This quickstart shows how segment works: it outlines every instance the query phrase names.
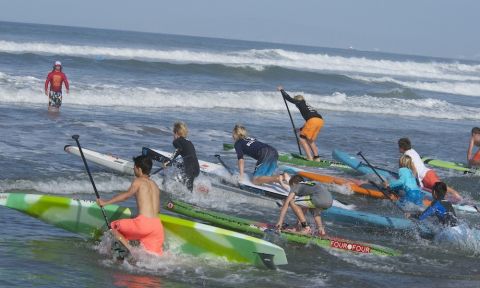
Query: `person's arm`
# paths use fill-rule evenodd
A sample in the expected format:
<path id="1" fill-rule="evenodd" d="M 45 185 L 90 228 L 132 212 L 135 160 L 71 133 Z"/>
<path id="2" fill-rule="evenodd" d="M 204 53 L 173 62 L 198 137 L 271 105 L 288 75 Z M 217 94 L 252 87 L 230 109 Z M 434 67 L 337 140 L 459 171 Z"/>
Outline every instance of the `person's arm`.
<path id="1" fill-rule="evenodd" d="M 416 218 L 421 221 L 422 221 L 431 216 L 435 214 L 436 209 L 433 204 L 425 210 L 417 217 Z"/>
<path id="2" fill-rule="evenodd" d="M 180 153 L 179 149 L 177 149 L 172 153 L 172 157 L 168 160 L 166 162 L 162 163 L 164 168 L 165 167 L 170 166 L 180 154 Z"/>
<path id="3" fill-rule="evenodd" d="M 238 162 L 239 176 L 239 180 L 241 180 L 243 179 L 244 171 L 244 156 L 242 148 L 242 145 L 240 140 L 239 140 L 235 142 L 234 146 L 237 156 Z"/>
<path id="4" fill-rule="evenodd" d="M 124 201 L 126 200 L 135 194 L 138 190 L 138 186 L 137 182 L 134 182 L 126 192 L 120 193 L 115 196 L 111 199 L 109 200 L 97 199 L 96 201 L 98 205 L 102 207 L 108 205 Z"/>
<path id="5" fill-rule="evenodd" d="M 66 75 L 64 74 L 62 75 L 65 77 L 63 77 L 66 89 L 66 93 L 69 94 L 69 83 Z"/>
<path id="6" fill-rule="evenodd" d="M 388 183 L 388 187 L 392 189 L 393 190 L 401 189 L 406 182 L 406 178 L 407 176 L 405 172 L 404 174 L 402 170 L 400 170 L 399 173 L 399 179 L 393 180 Z"/>
<path id="7" fill-rule="evenodd" d="M 51 76 L 52 75 L 48 74 L 45 82 L 45 89 L 44 87 L 45 91 L 45 95 L 49 96 L 48 95 L 48 87 L 51 80 Z"/>
<path id="8" fill-rule="evenodd" d="M 174 148 L 176 148 L 177 149 L 173 152 L 171 157 L 170 160 L 167 161 L 163 163 L 164 167 L 165 167 L 172 164 L 170 163 L 174 163 L 173 162 L 180 154 L 183 149 L 183 148 L 180 142 L 179 142 L 178 139 L 174 140 L 172 144 L 173 144 Z"/>
<path id="9" fill-rule="evenodd" d="M 276 226 L 277 229 L 281 229 L 282 225 L 283 225 L 284 219 L 288 210 L 289 204 L 290 206 L 290 201 L 295 197 L 295 193 L 289 193 L 288 197 L 285 200 L 281 209 L 280 213 Z"/>
<path id="10" fill-rule="evenodd" d="M 242 180 L 244 175 L 244 159 L 242 158 L 240 159 L 238 159 L 239 176 L 239 180 Z"/>
<path id="11" fill-rule="evenodd" d="M 298 102 L 291 97 L 290 96 L 283 88 L 284 87 L 279 86 L 278 89 L 281 93 L 284 98 L 285 99 L 291 103 L 296 105 L 297 103 Z"/>

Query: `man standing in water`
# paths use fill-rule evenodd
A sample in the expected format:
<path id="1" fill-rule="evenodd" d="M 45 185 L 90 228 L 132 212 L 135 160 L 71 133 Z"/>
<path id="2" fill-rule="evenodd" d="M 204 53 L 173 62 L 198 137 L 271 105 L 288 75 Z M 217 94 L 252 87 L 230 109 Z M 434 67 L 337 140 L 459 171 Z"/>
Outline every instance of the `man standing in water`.
<path id="1" fill-rule="evenodd" d="M 60 61 L 56 61 L 53 66 L 53 70 L 49 73 L 45 82 L 45 95 L 49 97 L 49 110 L 59 110 L 62 103 L 62 86 L 64 82 L 67 94 L 69 94 L 69 84 L 68 80 L 66 76 L 62 71 L 62 65 Z"/>
<path id="2" fill-rule="evenodd" d="M 137 204 L 138 216 L 132 219 L 122 219 L 111 222 L 111 228 L 114 235 L 128 250 L 132 249 L 128 241 L 133 240 L 139 240 L 145 250 L 158 255 L 162 255 L 163 251 L 164 233 L 162 224 L 158 215 L 160 208 L 160 190 L 156 183 L 149 176 L 152 166 L 152 160 L 146 156 L 141 155 L 134 158 L 134 172 L 136 177 L 127 192 L 121 193 L 109 200 L 97 199 L 97 205 L 102 206 L 124 201 L 135 195 Z"/>

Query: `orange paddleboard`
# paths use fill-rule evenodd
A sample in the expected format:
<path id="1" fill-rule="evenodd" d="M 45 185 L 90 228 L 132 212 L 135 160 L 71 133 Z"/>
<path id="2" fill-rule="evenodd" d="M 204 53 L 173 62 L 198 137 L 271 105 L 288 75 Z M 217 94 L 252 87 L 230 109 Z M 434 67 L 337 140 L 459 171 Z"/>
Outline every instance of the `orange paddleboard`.
<path id="1" fill-rule="evenodd" d="M 367 196 L 375 198 L 386 198 L 384 194 L 372 185 L 367 183 L 362 184 L 362 181 L 359 180 L 349 179 L 327 175 L 314 173 L 305 171 L 298 171 L 297 174 L 305 178 L 327 184 L 331 184 L 342 185 L 349 187 L 353 192 Z"/>
<path id="2" fill-rule="evenodd" d="M 298 171 L 297 174 L 305 178 L 315 181 L 327 184 L 331 184 L 342 185 L 349 187 L 353 192 L 367 196 L 375 198 L 381 198 L 386 199 L 385 195 L 375 187 L 372 185 L 367 183 L 363 183 L 363 181 L 353 179 L 349 179 L 327 175 L 304 171 Z M 426 206 L 430 205 L 431 200 L 424 198 L 423 203 Z M 398 200 L 398 197 L 392 195 L 392 200 Z"/>

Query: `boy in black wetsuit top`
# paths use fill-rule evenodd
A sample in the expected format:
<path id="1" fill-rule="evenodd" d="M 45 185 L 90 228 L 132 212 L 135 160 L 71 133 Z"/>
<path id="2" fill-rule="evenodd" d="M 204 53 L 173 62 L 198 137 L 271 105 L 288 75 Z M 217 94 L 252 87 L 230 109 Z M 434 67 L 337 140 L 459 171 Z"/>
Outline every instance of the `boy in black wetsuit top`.
<path id="1" fill-rule="evenodd" d="M 200 171 L 198 159 L 196 155 L 196 151 L 194 146 L 190 140 L 186 139 L 188 133 L 188 129 L 185 123 L 181 122 L 175 122 L 173 128 L 173 136 L 174 138 L 173 145 L 176 149 L 172 156 L 172 160 L 176 158 L 179 154 L 183 159 L 183 176 L 184 182 L 187 188 L 191 191 L 193 190 L 193 183 L 195 178 L 199 175 Z M 169 163 L 165 163 L 166 166 Z"/>
<path id="2" fill-rule="evenodd" d="M 278 158 L 278 153 L 276 149 L 268 145 L 248 136 L 246 128 L 241 125 L 237 124 L 232 131 L 232 136 L 235 142 L 234 146 L 237 154 L 238 164 L 240 176 L 239 180 L 241 181 L 244 176 L 244 154 L 245 154 L 257 160 L 255 170 L 253 176 L 252 183 L 256 185 L 261 185 L 267 183 L 272 183 L 276 182 L 281 183 L 282 179 L 280 175 L 274 176 L 273 175 L 278 166 L 277 164 Z"/>
<path id="3" fill-rule="evenodd" d="M 320 161 L 320 158 L 318 154 L 318 148 L 315 142 L 321 129 L 323 128 L 324 122 L 322 117 L 314 108 L 307 104 L 303 96 L 301 95 L 297 95 L 293 98 L 284 90 L 282 86 L 280 86 L 276 89 L 281 92 L 284 99 L 295 105 L 299 110 L 302 116 L 306 121 L 304 125 L 300 130 L 300 139 L 299 141 L 306 154 L 308 160 Z"/>
<path id="4" fill-rule="evenodd" d="M 457 219 L 455 211 L 452 205 L 449 201 L 444 199 L 447 192 L 447 185 L 442 182 L 436 182 L 432 190 L 432 194 L 434 201 L 430 205 L 425 211 L 418 215 L 414 215 L 414 218 L 417 218 L 421 221 L 426 219 L 431 216 L 435 215 L 441 223 L 445 226 L 453 227 L 457 225 Z"/>

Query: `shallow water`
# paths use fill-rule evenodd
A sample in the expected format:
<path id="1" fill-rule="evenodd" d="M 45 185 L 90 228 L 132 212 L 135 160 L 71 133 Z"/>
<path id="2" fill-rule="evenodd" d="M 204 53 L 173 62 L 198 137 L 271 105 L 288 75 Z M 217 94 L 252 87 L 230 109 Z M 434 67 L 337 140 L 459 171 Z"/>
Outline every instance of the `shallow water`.
<path id="1" fill-rule="evenodd" d="M 253 135 L 282 151 L 296 151 L 295 141 L 281 96 L 275 90 L 276 85 L 283 84 L 289 92 L 305 92 L 307 98 L 325 117 L 325 126 L 319 138 L 320 154 L 329 159 L 332 148 L 340 148 L 353 154 L 361 150 L 374 164 L 396 169 L 398 156 L 396 140 L 408 135 L 419 153 L 444 159 L 462 161 L 465 157 L 471 127 L 478 123 L 480 63 L 397 55 L 198 38 L 47 26 L 0 23 L 0 128 L 3 136 L 0 141 L 0 192 L 22 191 L 63 195 L 93 199 L 92 187 L 79 159 L 62 151 L 65 144 L 74 144 L 71 134 L 79 134 L 83 147 L 128 158 L 141 153 L 142 145 L 172 151 L 171 125 L 174 121 L 183 120 L 187 123 L 200 159 L 215 161 L 214 154 L 221 152 L 226 162 L 233 166 L 236 161 L 234 154 L 222 151 L 222 143 L 231 141 L 230 131 L 236 122 L 243 122 Z M 321 248 L 284 245 L 290 264 L 273 271 L 229 263 L 219 259 L 204 259 L 175 255 L 153 261 L 147 259 L 138 267 L 117 264 L 99 250 L 98 245 L 8 209 L 0 208 L 0 224 L 3 228 L 0 238 L 0 285 L 27 287 L 186 287 L 195 286 L 218 287 L 243 285 L 265 287 L 386 287 L 479 287 L 478 240 L 470 239 L 457 246 L 418 238 L 416 234 L 364 229 L 328 223 L 327 232 L 334 236 L 374 243 L 398 249 L 404 254 L 399 257 L 380 257 L 333 252 Z M 262 221 L 275 222 L 278 210 L 272 201 L 213 189 L 208 195 L 186 194 L 174 188 L 175 193 L 204 207 Z M 63 61 L 72 86 L 71 94 L 66 96 L 60 113 L 56 116 L 47 114 L 42 83 L 52 61 L 57 58 Z M 128 188 L 131 177 L 115 174 L 93 165 L 92 170 L 99 191 L 105 198 Z M 438 170 L 443 179 L 470 199 L 479 200 L 480 178 Z M 334 194 L 339 198 L 356 204 L 359 209 L 387 215 L 398 214 L 390 203 L 348 195 Z M 462 221 L 478 229 L 478 216 L 460 213 Z M 302 123 L 299 113 L 291 107 L 297 127 Z M 62 45 L 58 52 L 52 54 L 50 44 Z M 208 184 L 217 180 L 204 177 L 201 181 Z M 331 174 L 344 175 L 341 171 L 325 170 Z M 248 170 L 255 162 L 248 161 Z"/>

